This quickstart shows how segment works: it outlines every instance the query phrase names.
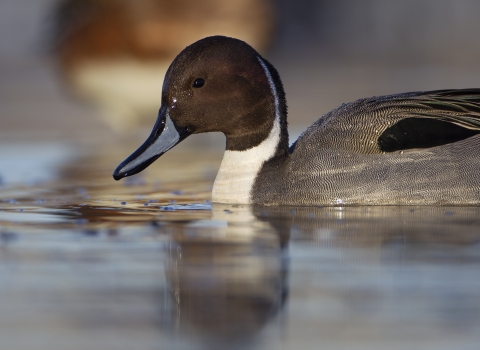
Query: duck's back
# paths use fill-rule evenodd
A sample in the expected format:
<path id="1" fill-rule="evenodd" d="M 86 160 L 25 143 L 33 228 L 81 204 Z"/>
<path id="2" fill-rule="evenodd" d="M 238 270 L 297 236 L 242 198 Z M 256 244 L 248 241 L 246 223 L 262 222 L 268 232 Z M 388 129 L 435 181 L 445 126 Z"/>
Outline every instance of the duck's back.
<path id="1" fill-rule="evenodd" d="M 423 93 L 413 93 L 366 99 L 343 105 L 321 118 L 308 129 L 291 148 L 290 157 L 285 161 L 274 159 L 264 164 L 253 189 L 253 202 L 269 204 L 314 205 L 349 204 L 390 205 L 403 205 L 480 204 L 480 89 L 448 90 Z"/>

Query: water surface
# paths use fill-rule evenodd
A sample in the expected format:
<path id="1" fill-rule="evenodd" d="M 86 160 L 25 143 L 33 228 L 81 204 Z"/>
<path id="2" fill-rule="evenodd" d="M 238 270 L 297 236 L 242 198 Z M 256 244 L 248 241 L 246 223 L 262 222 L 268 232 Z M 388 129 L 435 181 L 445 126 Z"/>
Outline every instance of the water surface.
<path id="1" fill-rule="evenodd" d="M 144 174 L 118 182 L 112 181 L 111 172 L 129 149 L 97 149 L 91 153 L 53 156 L 42 162 L 35 154 L 42 147 L 36 147 L 25 156 L 36 160 L 21 178 L 12 175 L 1 161 L 4 183 L 0 190 L 0 335 L 2 349 L 397 349 L 477 349 L 480 339 L 480 207 L 273 207 L 209 204 L 210 191 L 220 158 L 219 154 L 198 150 L 180 151 L 163 157 Z M 41 171 L 42 177 L 32 178 L 42 166 L 52 172 Z"/>

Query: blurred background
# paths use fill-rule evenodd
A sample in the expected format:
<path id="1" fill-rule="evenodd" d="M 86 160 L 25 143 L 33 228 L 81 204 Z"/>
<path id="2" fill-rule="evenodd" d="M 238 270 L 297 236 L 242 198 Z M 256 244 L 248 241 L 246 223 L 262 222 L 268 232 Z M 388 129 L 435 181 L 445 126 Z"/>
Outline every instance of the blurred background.
<path id="1" fill-rule="evenodd" d="M 272 207 L 251 209 L 207 204 L 221 157 L 223 136 L 194 135 L 146 171 L 116 183 L 110 173 L 148 135 L 156 119 L 165 69 L 182 48 L 206 35 L 223 34 L 246 40 L 278 69 L 286 90 L 292 139 L 314 121 L 338 105 L 364 97 L 420 90 L 480 87 L 480 1 L 476 0 L 104 0 L 0 0 L 0 301 L 0 349 L 234 349 L 317 349 L 321 343 L 327 349 L 478 349 L 480 328 L 479 207 L 358 207 L 306 208 Z M 226 346 L 221 336 L 218 348 L 202 342 L 224 335 L 246 339 L 245 346 Z M 206 153 L 199 145 L 213 148 Z"/>
<path id="2" fill-rule="evenodd" d="M 283 80 L 287 96 L 290 124 L 295 134 L 339 104 L 363 97 L 419 90 L 480 87 L 480 20 L 480 2 L 473 0 L 366 0 L 359 2 L 344 0 L 245 0 L 238 1 L 202 0 L 2 0 L 0 4 L 0 146 L 14 142 L 57 142 L 86 143 L 109 142 L 128 135 L 144 137 L 153 125 L 159 105 L 163 75 L 170 62 L 183 47 L 204 36 L 222 34 L 245 39 L 276 66 Z"/>

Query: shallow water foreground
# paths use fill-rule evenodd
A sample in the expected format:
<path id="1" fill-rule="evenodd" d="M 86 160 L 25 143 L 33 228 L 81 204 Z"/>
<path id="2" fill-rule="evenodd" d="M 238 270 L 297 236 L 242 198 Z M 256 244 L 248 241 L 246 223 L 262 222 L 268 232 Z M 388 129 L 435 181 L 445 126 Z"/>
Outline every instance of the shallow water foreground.
<path id="1" fill-rule="evenodd" d="M 212 182 L 219 164 L 219 155 L 202 152 L 178 152 L 165 155 L 146 174 L 119 182 L 111 180 L 111 171 L 128 151 L 100 151 L 75 158 L 58 155 L 56 163 L 38 156 L 47 152 L 37 146 L 25 153 L 35 171 L 26 170 L 21 183 L 12 183 L 9 178 L 21 178 L 21 174 L 3 173 L 4 183 L 0 190 L 0 349 L 8 349 L 375 349 L 477 349 L 480 342 L 480 207 L 274 207 L 211 205 L 208 201 Z M 41 172 L 42 164 L 57 172 Z M 19 168 L 0 164 L 2 170 Z"/>

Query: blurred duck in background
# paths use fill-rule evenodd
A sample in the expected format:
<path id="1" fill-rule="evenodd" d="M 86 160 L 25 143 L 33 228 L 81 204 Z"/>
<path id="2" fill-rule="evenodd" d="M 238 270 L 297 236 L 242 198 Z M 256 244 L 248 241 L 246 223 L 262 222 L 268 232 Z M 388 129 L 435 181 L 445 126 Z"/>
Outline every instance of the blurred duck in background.
<path id="1" fill-rule="evenodd" d="M 173 58 L 186 46 L 203 37 L 220 34 L 238 38 L 247 42 L 261 52 L 266 49 L 271 39 L 274 25 L 274 9 L 270 0 L 238 0 L 232 1 L 214 0 L 64 0 L 57 3 L 53 13 L 53 30 L 55 54 L 62 74 L 75 95 L 92 102 L 98 106 L 105 121 L 113 130 L 120 132 L 141 125 L 144 120 L 150 125 L 159 108 L 164 74 Z"/>

